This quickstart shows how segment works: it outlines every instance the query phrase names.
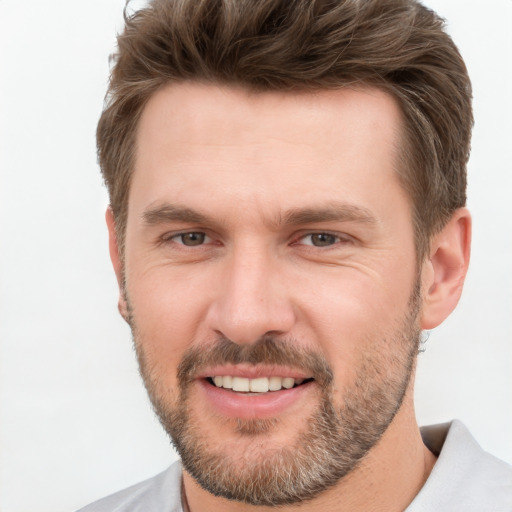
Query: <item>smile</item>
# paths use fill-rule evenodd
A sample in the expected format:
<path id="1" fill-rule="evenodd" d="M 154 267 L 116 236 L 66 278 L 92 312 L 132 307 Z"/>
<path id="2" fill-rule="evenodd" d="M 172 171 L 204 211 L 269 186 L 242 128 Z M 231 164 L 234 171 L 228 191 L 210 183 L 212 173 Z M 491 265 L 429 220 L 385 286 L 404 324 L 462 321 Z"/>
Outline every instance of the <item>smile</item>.
<path id="1" fill-rule="evenodd" d="M 225 363 L 206 368 L 200 373 L 196 374 L 194 380 L 199 394 L 196 399 L 196 403 L 202 403 L 203 411 L 208 410 L 212 412 L 215 417 L 224 417 L 242 419 L 253 419 L 276 418 L 284 414 L 293 414 L 301 412 L 313 403 L 317 404 L 319 386 L 316 382 L 312 371 L 282 365 L 256 364 L 243 363 L 233 364 Z"/>
<path id="2" fill-rule="evenodd" d="M 255 393 L 265 393 L 283 390 L 291 389 L 313 379 L 297 379 L 290 377 L 283 377 L 273 376 L 269 377 L 247 378 L 236 376 L 227 376 L 216 376 L 208 378 L 209 382 L 217 387 L 231 390 L 236 392 Z"/>

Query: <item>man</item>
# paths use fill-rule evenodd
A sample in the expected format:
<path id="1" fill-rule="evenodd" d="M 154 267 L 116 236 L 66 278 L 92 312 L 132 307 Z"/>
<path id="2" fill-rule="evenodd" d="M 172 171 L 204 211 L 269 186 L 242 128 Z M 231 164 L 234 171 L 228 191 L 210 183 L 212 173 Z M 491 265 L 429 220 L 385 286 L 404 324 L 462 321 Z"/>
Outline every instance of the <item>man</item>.
<path id="1" fill-rule="evenodd" d="M 107 104 L 98 127 L 99 159 L 112 202 L 107 214 L 111 257 L 120 287 L 119 310 L 131 327 L 142 375 L 155 410 L 182 459 L 161 475 L 86 507 L 86 511 L 179 510 L 199 511 L 264 510 L 278 505 L 282 510 L 409 510 L 510 510 L 512 506 L 512 469 L 481 450 L 461 423 L 418 429 L 413 404 L 414 373 L 421 331 L 439 325 L 457 305 L 469 262 L 471 220 L 465 207 L 466 167 L 472 122 L 470 81 L 460 56 L 437 16 L 413 0 L 320 1 L 236 0 L 156 0 L 127 19 L 114 65 Z"/>

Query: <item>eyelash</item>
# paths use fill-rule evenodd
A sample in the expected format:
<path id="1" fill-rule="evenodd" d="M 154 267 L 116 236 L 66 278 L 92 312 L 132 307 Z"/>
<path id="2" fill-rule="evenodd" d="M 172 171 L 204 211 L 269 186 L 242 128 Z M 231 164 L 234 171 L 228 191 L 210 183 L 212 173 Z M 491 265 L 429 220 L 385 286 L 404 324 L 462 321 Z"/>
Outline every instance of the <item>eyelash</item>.
<path id="1" fill-rule="evenodd" d="M 323 248 L 327 249 L 340 244 L 345 244 L 350 242 L 351 238 L 347 235 L 343 235 L 327 231 L 319 231 L 313 232 L 306 233 L 296 238 L 295 245 L 300 243 L 299 242 L 309 238 L 311 243 L 307 243 L 299 244 L 307 247 L 319 248 Z M 312 238 L 316 236 L 323 236 L 330 239 L 331 244 L 330 242 L 325 245 L 314 245 Z"/>
<path id="2" fill-rule="evenodd" d="M 350 243 L 350 237 L 326 231 L 319 231 L 317 232 L 311 232 L 300 235 L 292 242 L 292 245 L 303 245 L 308 247 L 323 248 L 328 248 L 341 243 Z M 197 230 L 199 231 L 186 231 L 178 233 L 168 233 L 161 238 L 162 243 L 174 243 L 184 247 L 199 247 L 212 240 L 204 231 Z M 199 237 L 203 237 L 199 243 L 189 245 L 183 242 L 183 237 L 188 235 L 199 235 Z M 315 245 L 311 238 L 316 236 L 323 236 L 328 238 L 333 243 L 326 243 L 326 245 Z M 300 244 L 300 241 L 307 239 L 309 237 L 312 243 L 306 243 Z M 181 236 L 181 242 L 176 240 L 180 238 Z"/>
<path id="3" fill-rule="evenodd" d="M 174 243 L 186 247 L 195 247 L 199 246 L 204 245 L 205 239 L 212 240 L 204 231 L 196 230 L 198 231 L 188 231 L 177 233 L 169 233 L 163 236 L 160 240 L 164 243 Z M 198 235 L 203 237 L 202 241 L 196 245 L 192 244 L 193 245 L 188 245 L 183 242 L 183 237 L 187 235 Z M 181 242 L 174 240 L 181 237 Z"/>

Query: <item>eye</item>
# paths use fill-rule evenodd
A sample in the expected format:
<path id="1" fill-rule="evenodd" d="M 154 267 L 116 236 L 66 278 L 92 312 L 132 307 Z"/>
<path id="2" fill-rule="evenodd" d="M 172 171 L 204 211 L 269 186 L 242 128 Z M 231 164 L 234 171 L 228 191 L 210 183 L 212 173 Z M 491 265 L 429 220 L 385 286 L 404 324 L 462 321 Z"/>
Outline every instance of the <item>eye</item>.
<path id="1" fill-rule="evenodd" d="M 319 247 L 326 247 L 331 246 L 344 240 L 339 236 L 335 235 L 331 233 L 323 232 L 317 233 L 311 233 L 304 236 L 299 239 L 299 243 L 310 246 Z"/>
<path id="2" fill-rule="evenodd" d="M 190 247 L 199 246 L 211 240 L 205 233 L 201 232 L 187 232 L 174 235 L 168 239 L 178 244 Z"/>

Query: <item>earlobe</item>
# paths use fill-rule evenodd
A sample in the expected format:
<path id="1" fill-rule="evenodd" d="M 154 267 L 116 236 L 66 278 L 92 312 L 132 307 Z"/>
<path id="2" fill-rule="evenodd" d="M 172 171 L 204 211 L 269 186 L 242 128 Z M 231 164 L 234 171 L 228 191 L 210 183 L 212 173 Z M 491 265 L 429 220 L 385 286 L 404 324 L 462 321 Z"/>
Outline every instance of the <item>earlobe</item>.
<path id="1" fill-rule="evenodd" d="M 107 209 L 105 216 L 109 234 L 109 251 L 111 260 L 118 283 L 119 291 L 118 309 L 122 317 L 127 321 L 128 317 L 128 310 L 125 297 L 123 269 L 123 263 L 119 248 L 116 231 L 114 215 L 110 206 Z"/>
<path id="2" fill-rule="evenodd" d="M 455 308 L 460 298 L 469 263 L 471 238 L 471 218 L 467 208 L 460 208 L 455 212 L 450 220 L 445 226 L 432 240 L 429 258 L 424 264 L 422 272 L 423 302 L 422 306 L 421 323 L 421 329 L 432 329 L 444 321 Z"/>

